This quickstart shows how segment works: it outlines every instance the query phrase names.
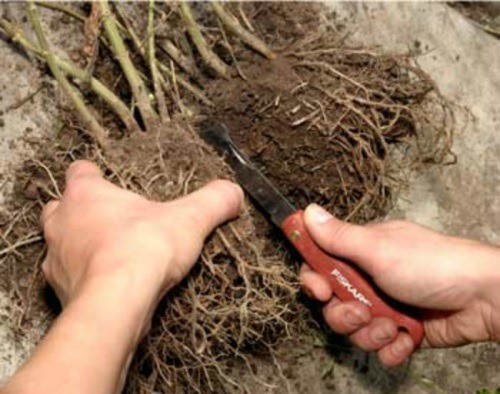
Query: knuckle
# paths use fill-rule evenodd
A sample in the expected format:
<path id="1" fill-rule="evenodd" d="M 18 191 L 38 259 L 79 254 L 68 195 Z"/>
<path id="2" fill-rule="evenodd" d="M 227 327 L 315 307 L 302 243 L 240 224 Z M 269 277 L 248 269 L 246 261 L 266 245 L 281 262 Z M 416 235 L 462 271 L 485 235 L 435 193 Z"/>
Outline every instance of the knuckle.
<path id="1" fill-rule="evenodd" d="M 92 184 L 92 180 L 88 179 L 81 177 L 83 178 L 73 178 L 67 183 L 66 188 L 64 193 L 64 197 L 70 200 L 78 200 L 86 198 L 90 194 L 93 189 Z"/>
<path id="2" fill-rule="evenodd" d="M 46 222 L 43 227 L 43 231 L 45 240 L 46 242 L 49 246 L 55 244 L 57 241 L 57 233 L 54 226 L 53 226 Z"/>
<path id="3" fill-rule="evenodd" d="M 71 163 L 66 172 L 66 183 L 70 184 L 76 181 L 78 181 L 89 176 L 101 174 L 99 167 L 93 163 L 89 161 L 83 160 L 78 160 L 72 163 Z"/>
<path id="4" fill-rule="evenodd" d="M 338 332 L 342 331 L 341 327 L 343 322 L 341 310 L 341 305 L 336 305 L 329 303 L 323 309 L 323 316 L 325 321 L 332 330 Z"/>
<path id="5" fill-rule="evenodd" d="M 40 217 L 40 222 L 45 226 L 49 220 L 53 217 L 56 211 L 57 205 L 58 207 L 59 202 L 54 200 L 50 200 L 45 206 L 44 204 Z"/>
<path id="6" fill-rule="evenodd" d="M 43 273 L 46 279 L 49 283 L 52 283 L 53 280 L 52 273 L 50 266 L 50 263 L 48 259 L 46 259 L 43 263 L 41 267 Z"/>
<path id="7" fill-rule="evenodd" d="M 331 226 L 329 235 L 331 243 L 336 245 L 347 239 L 352 235 L 353 225 L 343 222 L 339 222 L 332 226 Z"/>
<path id="8" fill-rule="evenodd" d="M 67 172 L 73 176 L 76 176 L 89 170 L 95 170 L 96 166 L 92 162 L 85 160 L 77 160 L 70 164 L 68 168 Z"/>
<path id="9" fill-rule="evenodd" d="M 373 239 L 371 243 L 371 253 L 373 260 L 377 262 L 372 268 L 374 277 L 379 277 L 385 274 L 389 270 L 393 268 L 394 263 L 401 255 L 395 251 L 394 244 L 395 241 L 390 237 L 383 233 L 373 233 Z"/>

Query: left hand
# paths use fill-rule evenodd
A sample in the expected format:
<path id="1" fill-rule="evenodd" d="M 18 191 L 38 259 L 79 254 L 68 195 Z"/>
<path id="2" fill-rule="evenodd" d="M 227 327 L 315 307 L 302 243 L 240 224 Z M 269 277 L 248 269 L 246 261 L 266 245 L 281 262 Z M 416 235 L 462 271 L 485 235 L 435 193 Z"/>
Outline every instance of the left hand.
<path id="1" fill-rule="evenodd" d="M 166 203 L 154 202 L 113 185 L 103 179 L 98 167 L 86 160 L 72 163 L 66 174 L 66 188 L 61 200 L 47 203 L 42 214 L 42 223 L 48 248 L 47 257 L 42 266 L 43 272 L 61 300 L 64 309 L 30 359 L 2 389 L 2 393 L 34 393 L 75 392 L 99 394 L 122 392 L 127 370 L 138 342 L 148 329 L 154 309 L 162 296 L 186 275 L 200 254 L 205 237 L 217 226 L 239 214 L 244 195 L 238 186 L 227 181 L 216 181 L 185 197 Z"/>
<path id="2" fill-rule="evenodd" d="M 116 285 L 125 286 L 132 303 L 138 303 L 152 310 L 162 296 L 186 275 L 200 254 L 205 237 L 217 226 L 238 215 L 243 202 L 243 192 L 238 186 L 228 181 L 215 181 L 196 192 L 174 201 L 163 203 L 150 201 L 134 193 L 122 189 L 104 180 L 97 166 L 87 161 L 77 161 L 70 166 L 66 175 L 66 188 L 61 200 L 48 202 L 43 211 L 42 223 L 48 247 L 47 257 L 42 267 L 45 276 L 55 290 L 63 305 L 67 306 L 97 288 L 112 288 Z"/>

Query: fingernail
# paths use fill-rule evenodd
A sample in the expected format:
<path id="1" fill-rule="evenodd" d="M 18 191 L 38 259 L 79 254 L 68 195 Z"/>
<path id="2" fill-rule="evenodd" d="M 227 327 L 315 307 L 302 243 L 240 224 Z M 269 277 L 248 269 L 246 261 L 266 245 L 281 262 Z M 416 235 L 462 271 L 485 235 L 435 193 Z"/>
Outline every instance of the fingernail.
<path id="1" fill-rule="evenodd" d="M 364 316 L 360 313 L 356 311 L 347 311 L 345 314 L 346 323 L 352 328 L 355 329 L 361 327 L 362 325 L 367 323 L 367 322 Z"/>
<path id="2" fill-rule="evenodd" d="M 408 338 L 402 338 L 394 343 L 391 348 L 394 355 L 400 355 L 406 353 L 408 349 L 412 348 L 413 346 L 413 342 Z"/>
<path id="3" fill-rule="evenodd" d="M 385 343 L 389 341 L 393 337 L 394 333 L 391 331 L 384 328 L 382 329 L 377 329 L 372 332 L 371 336 L 374 341 L 378 343 Z"/>
<path id="4" fill-rule="evenodd" d="M 333 216 L 327 211 L 318 205 L 316 204 L 311 204 L 309 209 L 311 210 L 313 219 L 317 224 L 321 224 L 321 225 L 327 222 L 333 218 Z"/>

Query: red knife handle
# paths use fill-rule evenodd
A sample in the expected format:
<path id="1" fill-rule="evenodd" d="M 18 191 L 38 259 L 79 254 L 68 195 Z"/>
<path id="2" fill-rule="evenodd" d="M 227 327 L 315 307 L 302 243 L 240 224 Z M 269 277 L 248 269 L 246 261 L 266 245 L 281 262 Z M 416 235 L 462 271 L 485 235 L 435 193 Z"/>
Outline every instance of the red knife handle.
<path id="1" fill-rule="evenodd" d="M 307 232 L 304 221 L 304 212 L 299 210 L 285 219 L 281 227 L 286 236 L 310 267 L 329 281 L 336 296 L 342 301 L 359 301 L 370 307 L 373 317 L 386 317 L 392 319 L 396 324 L 399 330 L 408 332 L 412 338 L 416 347 L 421 343 L 424 333 L 423 323 L 403 310 L 406 308 L 400 304 L 384 301 L 383 296 L 387 301 L 387 296 L 383 295 L 359 270 L 348 263 L 334 258 L 320 249 Z"/>

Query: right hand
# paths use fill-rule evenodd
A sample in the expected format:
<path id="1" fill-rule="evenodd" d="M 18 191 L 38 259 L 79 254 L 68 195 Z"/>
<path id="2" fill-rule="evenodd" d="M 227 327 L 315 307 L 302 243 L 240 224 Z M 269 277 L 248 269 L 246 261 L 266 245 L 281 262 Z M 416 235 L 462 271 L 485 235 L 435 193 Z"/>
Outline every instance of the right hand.
<path id="1" fill-rule="evenodd" d="M 308 231 L 317 244 L 326 252 L 354 263 L 364 270 L 387 295 L 399 301 L 421 309 L 425 332 L 423 347 L 450 347 L 480 341 L 500 340 L 500 248 L 474 241 L 446 236 L 412 223 L 401 221 L 395 221 L 359 226 L 340 221 L 318 206 L 313 204 L 305 210 L 305 221 Z M 353 343 L 365 350 L 376 351 L 382 363 L 388 366 L 400 365 L 414 350 L 415 346 L 409 334 L 398 332 L 394 322 L 386 318 L 372 318 L 369 307 L 357 301 L 341 303 L 333 294 L 328 281 L 304 264 L 301 269 L 301 283 L 306 292 L 324 303 L 323 313 L 326 323 L 337 333 L 348 335 Z"/>

